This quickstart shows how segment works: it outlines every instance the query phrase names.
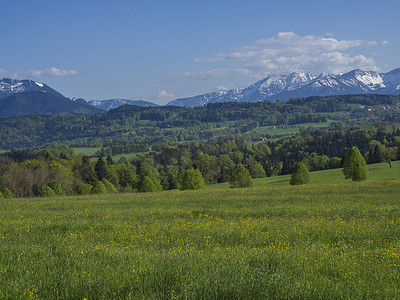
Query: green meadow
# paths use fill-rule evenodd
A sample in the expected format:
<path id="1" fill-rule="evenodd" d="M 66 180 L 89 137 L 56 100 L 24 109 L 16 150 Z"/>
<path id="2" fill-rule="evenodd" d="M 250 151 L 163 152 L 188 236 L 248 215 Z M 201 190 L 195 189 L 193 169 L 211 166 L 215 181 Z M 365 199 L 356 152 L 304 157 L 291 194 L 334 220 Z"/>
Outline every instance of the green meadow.
<path id="1" fill-rule="evenodd" d="M 368 169 L 368 180 L 383 180 L 400 179 L 400 161 L 393 161 L 391 169 L 387 163 L 383 163 L 373 164 L 367 165 Z M 337 169 L 333 169 L 318 171 L 310 172 L 310 184 L 327 184 L 348 183 L 351 181 L 345 179 L 342 171 L 342 167 Z M 253 185 L 257 187 L 258 186 L 285 186 L 289 185 L 291 175 L 283 175 L 281 176 L 275 176 L 263 178 L 258 178 L 253 180 Z M 229 183 L 225 182 L 225 183 L 208 185 L 205 187 L 209 189 L 222 188 L 230 188 Z"/>
<path id="2" fill-rule="evenodd" d="M 386 164 L 370 165 L 370 180 L 361 183 L 343 182 L 340 169 L 312 173 L 312 183 L 304 186 L 289 186 L 284 176 L 275 178 L 277 187 L 270 178 L 256 180 L 256 187 L 244 189 L 226 189 L 224 185 L 216 185 L 212 188 L 195 191 L 168 191 L 164 192 L 47 198 L 0 199 L 0 299 L 7 299 L 396 299 L 400 298 L 400 180 L 388 178 L 399 172 L 400 163 L 396 162 L 391 169 Z M 339 176 L 338 182 L 328 182 Z M 374 178 L 385 174 L 386 178 Z"/>

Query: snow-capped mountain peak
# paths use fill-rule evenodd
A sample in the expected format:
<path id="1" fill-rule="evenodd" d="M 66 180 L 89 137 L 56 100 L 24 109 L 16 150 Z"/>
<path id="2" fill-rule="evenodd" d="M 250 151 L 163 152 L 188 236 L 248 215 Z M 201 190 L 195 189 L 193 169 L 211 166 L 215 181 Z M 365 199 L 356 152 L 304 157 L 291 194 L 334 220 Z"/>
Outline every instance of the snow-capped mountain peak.
<path id="1" fill-rule="evenodd" d="M 294 98 L 314 96 L 319 96 L 374 93 L 381 94 L 399 94 L 400 88 L 400 67 L 387 73 L 378 73 L 374 71 L 365 71 L 358 69 L 342 74 L 335 75 L 335 74 L 322 73 L 318 76 L 307 72 L 294 72 L 288 75 L 272 74 L 248 87 L 243 89 L 225 91 L 225 95 L 213 93 L 206 94 L 188 98 L 177 99 L 167 105 L 174 105 L 190 107 L 206 105 L 208 103 L 235 101 L 246 102 L 271 101 L 281 100 L 285 101 Z"/>
<path id="2" fill-rule="evenodd" d="M 0 99 L 5 98 L 13 94 L 17 93 L 37 91 L 48 93 L 60 97 L 64 98 L 64 96 L 48 86 L 40 82 L 29 80 L 19 80 L 15 79 L 3 78 L 0 82 Z"/>

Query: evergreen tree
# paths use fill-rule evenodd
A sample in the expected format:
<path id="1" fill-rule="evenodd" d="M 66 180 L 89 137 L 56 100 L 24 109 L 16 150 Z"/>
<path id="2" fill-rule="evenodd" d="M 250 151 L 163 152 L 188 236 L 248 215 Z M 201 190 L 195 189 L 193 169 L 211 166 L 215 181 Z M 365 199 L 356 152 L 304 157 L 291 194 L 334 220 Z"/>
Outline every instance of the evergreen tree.
<path id="1" fill-rule="evenodd" d="M 308 169 L 304 164 L 305 163 L 300 162 L 295 165 L 290 181 L 290 185 L 297 185 L 306 184 L 308 183 L 310 179 L 310 175 Z"/>
<path id="2" fill-rule="evenodd" d="M 101 158 L 100 156 L 95 165 L 95 172 L 97 176 L 98 180 L 100 180 L 100 182 L 103 178 L 107 178 L 106 179 L 110 177 L 110 173 L 106 162 L 104 161 L 102 157 Z"/>
<path id="3" fill-rule="evenodd" d="M 83 156 L 82 159 L 81 163 L 77 168 L 82 180 L 91 185 L 95 184 L 97 180 L 97 177 L 94 171 L 90 162 L 90 160 L 87 156 Z"/>
<path id="4" fill-rule="evenodd" d="M 231 177 L 229 182 L 231 188 L 242 188 L 249 187 L 253 185 L 253 181 L 249 171 L 244 167 L 242 166 L 235 170 Z"/>
<path id="5" fill-rule="evenodd" d="M 111 165 L 115 164 L 114 163 L 113 159 L 111 155 L 108 155 L 106 159 L 107 162 Z"/>
<path id="6" fill-rule="evenodd" d="M 201 173 L 198 169 L 191 168 L 183 173 L 182 178 L 181 176 L 180 184 L 179 188 L 182 190 L 192 190 L 204 188 L 205 185 L 203 177 Z"/>
<path id="7" fill-rule="evenodd" d="M 367 166 L 364 158 L 361 154 L 358 148 L 354 146 L 350 149 L 346 155 L 345 160 L 343 166 L 343 172 L 345 176 L 345 179 L 352 179 L 352 181 L 361 181 L 367 179 Z"/>

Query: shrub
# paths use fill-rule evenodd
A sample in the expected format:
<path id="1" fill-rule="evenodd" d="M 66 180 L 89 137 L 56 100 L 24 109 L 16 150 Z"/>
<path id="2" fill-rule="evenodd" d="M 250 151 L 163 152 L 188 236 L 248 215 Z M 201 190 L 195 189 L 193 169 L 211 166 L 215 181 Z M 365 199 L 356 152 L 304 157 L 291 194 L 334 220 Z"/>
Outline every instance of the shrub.
<path id="1" fill-rule="evenodd" d="M 65 195 L 65 193 L 61 185 L 58 181 L 54 180 L 53 180 L 48 184 L 48 188 L 49 187 L 54 191 L 56 195 L 63 196 Z"/>
<path id="2" fill-rule="evenodd" d="M 43 197 L 51 197 L 56 196 L 56 195 L 55 191 L 50 188 L 49 186 L 45 186 L 41 192 L 40 196 Z"/>
<path id="3" fill-rule="evenodd" d="M 2 190 L 1 188 L 1 192 L 4 198 L 13 198 L 14 196 L 12 192 L 6 187 L 5 186 Z"/>
<path id="4" fill-rule="evenodd" d="M 117 191 L 115 187 L 111 182 L 104 178 L 103 177 L 102 182 L 104 185 L 107 191 L 107 193 L 116 193 Z"/>
<path id="5" fill-rule="evenodd" d="M 93 186 L 91 189 L 90 194 L 106 194 L 107 192 L 107 190 L 105 186 L 102 181 L 97 181 Z"/>
<path id="6" fill-rule="evenodd" d="M 253 185 L 253 181 L 249 171 L 244 167 L 240 167 L 234 171 L 229 182 L 231 188 L 242 188 L 249 187 Z"/>
<path id="7" fill-rule="evenodd" d="M 361 181 L 367 179 L 367 166 L 364 158 L 361 154 L 358 148 L 354 146 L 350 149 L 346 155 L 345 160 L 343 166 L 343 172 L 345 176 L 345 179 L 352 179 L 352 181 Z"/>
<path id="8" fill-rule="evenodd" d="M 290 181 L 290 185 L 298 185 L 307 184 L 310 180 L 310 176 L 308 168 L 306 167 L 304 163 L 300 162 L 295 165 Z"/>
<path id="9" fill-rule="evenodd" d="M 179 185 L 180 190 L 192 190 L 204 188 L 205 184 L 202 174 L 199 169 L 197 169 L 191 168 L 183 173 L 183 174 L 180 181 L 180 187 Z"/>
<path id="10" fill-rule="evenodd" d="M 81 193 L 83 195 L 88 195 L 90 194 L 93 187 L 91 184 L 85 184 L 82 186 Z"/>

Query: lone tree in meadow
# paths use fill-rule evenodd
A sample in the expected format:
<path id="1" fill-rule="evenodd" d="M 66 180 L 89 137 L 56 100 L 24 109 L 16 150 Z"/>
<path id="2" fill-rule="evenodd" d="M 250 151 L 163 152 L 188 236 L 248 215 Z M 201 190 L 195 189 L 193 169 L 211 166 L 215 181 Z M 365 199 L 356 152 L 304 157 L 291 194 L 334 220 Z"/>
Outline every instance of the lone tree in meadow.
<path id="1" fill-rule="evenodd" d="M 345 179 L 352 179 L 352 181 L 359 181 L 366 180 L 367 178 L 367 166 L 364 158 L 361 154 L 358 148 L 354 146 L 348 152 L 345 157 L 345 160 L 343 166 L 343 172 L 345 176 Z"/>
<path id="2" fill-rule="evenodd" d="M 308 168 L 306 167 L 304 163 L 300 162 L 295 165 L 290 181 L 290 185 L 298 185 L 307 184 L 310 180 L 310 176 Z"/>
<path id="3" fill-rule="evenodd" d="M 251 187 L 253 184 L 253 180 L 250 174 L 249 170 L 242 166 L 235 170 L 231 177 L 229 182 L 231 188 L 240 188 Z"/>
<path id="4" fill-rule="evenodd" d="M 179 185 L 180 190 L 192 190 L 204 188 L 205 184 L 202 174 L 199 169 L 197 169 L 191 168 L 183 173 L 183 174 L 180 181 L 180 187 Z"/>

